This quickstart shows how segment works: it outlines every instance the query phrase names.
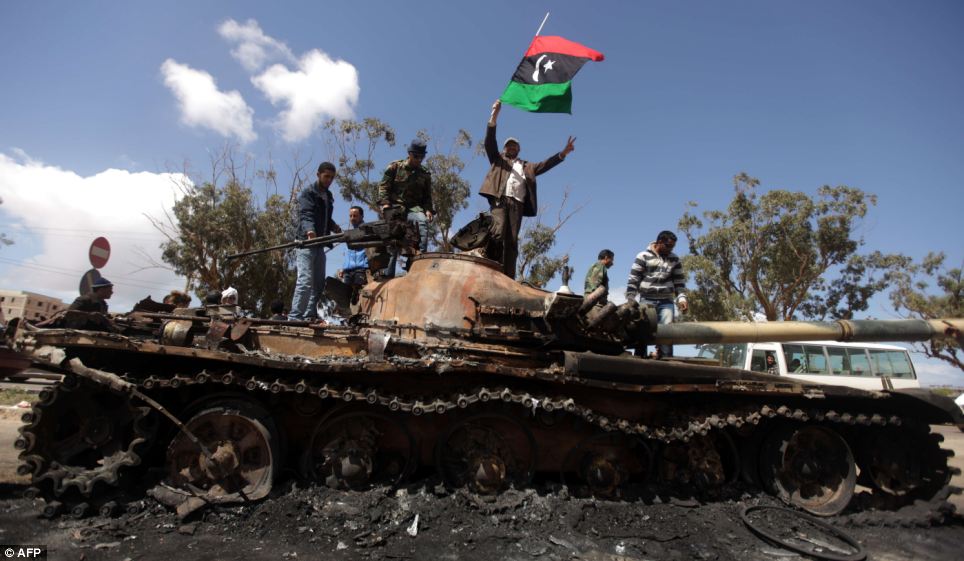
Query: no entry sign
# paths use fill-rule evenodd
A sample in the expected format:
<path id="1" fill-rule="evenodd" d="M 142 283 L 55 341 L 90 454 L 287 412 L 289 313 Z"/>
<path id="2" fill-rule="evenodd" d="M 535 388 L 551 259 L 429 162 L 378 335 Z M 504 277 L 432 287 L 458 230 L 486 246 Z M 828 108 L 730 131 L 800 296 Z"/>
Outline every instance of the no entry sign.
<path id="1" fill-rule="evenodd" d="M 110 253 L 110 245 L 108 241 L 105 237 L 97 237 L 92 243 L 89 250 L 89 259 L 92 266 L 97 269 L 104 267 L 109 259 Z"/>

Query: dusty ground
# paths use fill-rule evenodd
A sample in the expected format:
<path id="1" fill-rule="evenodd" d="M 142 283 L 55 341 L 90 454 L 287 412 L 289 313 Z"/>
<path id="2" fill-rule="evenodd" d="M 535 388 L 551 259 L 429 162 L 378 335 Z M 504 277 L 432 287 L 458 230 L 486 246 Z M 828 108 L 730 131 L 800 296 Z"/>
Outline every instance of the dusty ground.
<path id="1" fill-rule="evenodd" d="M 803 559 L 797 555 L 763 541 L 745 527 L 739 515 L 749 505 L 777 505 L 772 498 L 751 488 L 740 488 L 711 502 L 674 498 L 649 490 L 640 501 L 622 502 L 569 498 L 565 490 L 550 482 L 489 499 L 462 492 L 447 492 L 430 478 L 393 493 L 378 489 L 363 493 L 340 492 L 288 482 L 274 496 L 258 504 L 210 510 L 183 521 L 149 499 L 137 502 L 138 511 L 111 518 L 96 516 L 79 520 L 38 518 L 39 504 L 19 497 L 26 483 L 12 472 L 17 464 L 12 444 L 18 424 L 16 412 L 0 416 L 0 544 L 43 544 L 49 548 L 49 559 L 83 560 L 120 559 L 168 561 L 175 558 L 193 561 L 239 559 L 251 561 L 287 559 L 507 559 L 540 561 L 577 559 L 598 561 L 667 560 L 683 559 L 728 560 Z M 860 542 L 874 560 L 933 559 L 959 559 L 964 536 L 964 519 L 937 510 L 937 503 L 910 509 L 909 516 L 926 526 L 904 527 L 894 524 L 894 515 L 857 514 L 830 519 L 833 524 Z M 964 466 L 964 434 L 952 429 L 942 429 L 957 454 L 952 463 Z M 826 539 L 796 523 L 782 526 L 822 541 Z M 951 500 L 961 505 L 960 494 Z"/>

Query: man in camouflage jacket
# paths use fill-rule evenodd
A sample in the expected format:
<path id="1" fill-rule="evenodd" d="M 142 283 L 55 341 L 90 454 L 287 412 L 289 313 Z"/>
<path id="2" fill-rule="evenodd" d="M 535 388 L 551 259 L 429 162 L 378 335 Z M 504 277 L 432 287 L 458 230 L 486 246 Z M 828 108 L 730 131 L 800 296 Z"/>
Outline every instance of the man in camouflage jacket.
<path id="1" fill-rule="evenodd" d="M 605 288 L 607 295 L 609 290 L 608 269 L 614 264 L 614 252 L 608 249 L 604 249 L 599 252 L 598 259 L 590 268 L 586 276 L 584 286 L 584 295 L 589 295 L 601 286 Z"/>
<path id="2" fill-rule="evenodd" d="M 408 147 L 408 158 L 391 162 L 385 169 L 378 191 L 378 202 L 383 211 L 392 206 L 400 206 L 405 208 L 408 222 L 415 222 L 419 231 L 419 250 L 423 252 L 428 250 L 428 223 L 433 220 L 435 212 L 432 197 L 431 174 L 422 164 L 427 152 L 426 143 L 416 138 Z M 383 272 L 383 277 L 390 278 L 395 276 L 397 252 L 393 250 L 387 267 Z"/>

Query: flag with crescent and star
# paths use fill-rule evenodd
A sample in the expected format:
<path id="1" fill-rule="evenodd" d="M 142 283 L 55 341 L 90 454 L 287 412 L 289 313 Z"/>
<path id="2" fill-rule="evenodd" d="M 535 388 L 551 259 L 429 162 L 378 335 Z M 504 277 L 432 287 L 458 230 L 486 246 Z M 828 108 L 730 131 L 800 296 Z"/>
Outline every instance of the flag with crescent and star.
<path id="1" fill-rule="evenodd" d="M 587 47 L 558 36 L 535 36 L 511 80 L 500 98 L 502 102 L 533 112 L 570 113 L 572 100 L 571 83 L 574 76 L 587 61 L 604 61 L 603 54 Z"/>

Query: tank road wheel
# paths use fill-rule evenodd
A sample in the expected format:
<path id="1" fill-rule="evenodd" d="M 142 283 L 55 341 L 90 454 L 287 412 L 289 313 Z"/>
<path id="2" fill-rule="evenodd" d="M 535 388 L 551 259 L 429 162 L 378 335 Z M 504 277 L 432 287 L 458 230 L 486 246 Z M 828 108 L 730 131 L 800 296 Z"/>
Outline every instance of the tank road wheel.
<path id="1" fill-rule="evenodd" d="M 740 458 L 735 444 L 728 432 L 716 430 L 706 435 L 693 436 L 688 442 L 676 441 L 668 443 L 660 449 L 657 463 L 659 479 L 665 483 L 682 486 L 692 486 L 701 491 L 706 491 L 734 481 L 740 471 Z"/>
<path id="2" fill-rule="evenodd" d="M 600 433 L 586 438 L 566 456 L 561 473 L 563 483 L 570 487 L 582 485 L 586 487 L 591 495 L 604 498 L 613 498 L 618 496 L 629 481 L 645 482 L 651 473 L 653 466 L 653 453 L 645 441 L 635 437 L 618 433 Z"/>
<path id="3" fill-rule="evenodd" d="M 861 438 L 858 450 L 858 464 L 861 469 L 861 480 L 899 506 L 917 499 L 928 499 L 948 483 L 952 474 L 947 464 L 947 457 L 940 447 L 941 435 L 929 434 L 926 428 L 915 429 L 905 426 L 880 428 Z"/>
<path id="4" fill-rule="evenodd" d="M 56 497 L 60 501 L 91 498 L 96 484 L 117 486 L 122 471 L 141 464 L 141 455 L 155 433 L 156 425 L 148 407 L 135 406 L 129 397 L 69 375 L 64 381 L 42 391 L 39 400 L 26 416 L 15 446 L 21 450 L 19 457 L 23 463 L 17 471 L 22 475 L 32 474 L 32 486 L 40 489 L 47 498 Z"/>
<path id="5" fill-rule="evenodd" d="M 415 438 L 401 418 L 374 412 L 359 411 L 341 415 L 329 420 L 323 420 L 313 432 L 304 462 L 307 477 L 333 488 L 357 490 L 363 490 L 378 482 L 389 482 L 393 488 L 398 485 L 413 471 L 417 455 Z"/>
<path id="6" fill-rule="evenodd" d="M 166 483 L 175 489 L 166 496 L 157 496 L 160 501 L 179 508 L 179 512 L 188 512 L 206 503 L 222 503 L 259 500 L 270 492 L 274 478 L 279 469 L 278 433 L 271 415 L 258 404 L 239 400 L 228 400 L 212 404 L 195 414 L 186 424 L 186 428 L 207 448 L 211 456 L 206 456 L 198 445 L 182 431 L 175 435 L 167 449 L 168 476 Z"/>
<path id="7" fill-rule="evenodd" d="M 765 487 L 784 502 L 794 505 L 819 516 L 832 516 L 842 511 L 850 501 L 854 493 L 856 478 L 856 469 L 853 455 L 845 440 L 835 431 L 823 426 L 806 426 L 784 425 L 776 427 L 766 438 L 760 458 L 760 475 Z"/>
<path id="8" fill-rule="evenodd" d="M 518 420 L 508 414 L 496 413 L 481 413 L 466 418 L 452 426 L 437 442 L 435 453 L 436 467 L 446 484 L 455 488 L 464 486 L 479 494 L 495 494 L 514 484 L 519 487 L 527 485 L 533 477 L 537 455 L 536 442 L 530 430 Z"/>

